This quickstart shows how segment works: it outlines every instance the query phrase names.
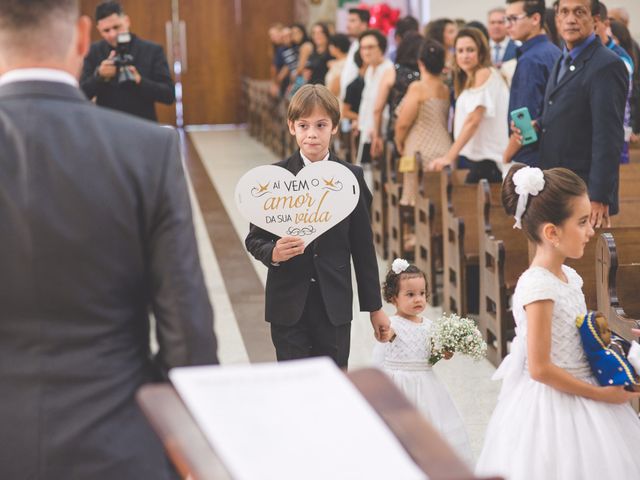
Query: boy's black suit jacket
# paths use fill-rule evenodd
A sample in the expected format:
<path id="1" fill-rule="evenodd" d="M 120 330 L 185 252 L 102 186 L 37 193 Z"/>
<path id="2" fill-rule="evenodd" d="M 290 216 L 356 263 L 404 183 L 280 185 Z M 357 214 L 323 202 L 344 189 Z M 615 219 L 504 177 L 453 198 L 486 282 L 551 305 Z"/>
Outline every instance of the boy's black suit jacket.
<path id="1" fill-rule="evenodd" d="M 331 152 L 329 160 L 338 162 L 353 172 L 360 186 L 360 196 L 357 206 L 350 215 L 307 246 L 305 253 L 275 266 L 271 262 L 273 249 L 278 237 L 252 224 L 245 243 L 249 252 L 269 268 L 266 287 L 265 318 L 267 322 L 282 325 L 294 325 L 301 318 L 312 277 L 318 281 L 329 319 L 334 326 L 350 323 L 353 316 L 353 303 L 351 265 L 352 257 L 356 276 L 361 311 L 376 311 L 382 307 L 378 270 L 369 214 L 372 196 L 365 182 L 361 168 L 340 160 Z M 285 168 L 295 175 L 305 166 L 298 150 L 292 157 L 274 164 Z"/>

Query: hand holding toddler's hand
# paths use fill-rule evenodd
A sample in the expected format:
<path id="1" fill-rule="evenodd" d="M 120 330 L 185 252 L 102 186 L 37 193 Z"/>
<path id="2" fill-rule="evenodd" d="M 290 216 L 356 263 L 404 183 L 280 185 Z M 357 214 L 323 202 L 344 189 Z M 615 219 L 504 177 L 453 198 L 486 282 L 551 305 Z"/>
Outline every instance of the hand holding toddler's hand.
<path id="1" fill-rule="evenodd" d="M 389 332 L 391 331 L 390 322 L 389 318 L 384 311 L 380 309 L 380 310 L 370 313 L 370 318 L 372 325 L 374 329 L 374 335 L 377 340 L 384 343 L 390 340 Z"/>
<path id="2" fill-rule="evenodd" d="M 393 341 L 396 335 L 394 330 L 391 327 L 383 332 L 378 340 L 379 341 L 383 343 Z"/>
<path id="3" fill-rule="evenodd" d="M 272 253 L 272 263 L 278 263 L 283 262 L 304 252 L 304 242 L 299 236 L 287 236 L 279 239 L 276 243 Z"/>

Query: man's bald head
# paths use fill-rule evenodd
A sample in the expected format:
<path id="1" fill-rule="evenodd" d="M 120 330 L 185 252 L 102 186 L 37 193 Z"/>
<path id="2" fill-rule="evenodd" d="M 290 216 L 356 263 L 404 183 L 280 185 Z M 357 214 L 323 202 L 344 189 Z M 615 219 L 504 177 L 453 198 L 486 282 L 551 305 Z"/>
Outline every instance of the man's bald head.
<path id="1" fill-rule="evenodd" d="M 628 28 L 629 27 L 630 17 L 628 11 L 622 7 L 614 8 L 609 10 L 609 17 L 622 23 Z"/>

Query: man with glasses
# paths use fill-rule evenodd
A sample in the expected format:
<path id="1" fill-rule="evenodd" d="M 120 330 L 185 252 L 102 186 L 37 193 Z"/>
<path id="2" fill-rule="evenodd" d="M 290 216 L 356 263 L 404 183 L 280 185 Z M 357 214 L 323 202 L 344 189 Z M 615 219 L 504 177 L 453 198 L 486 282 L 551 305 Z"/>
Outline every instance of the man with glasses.
<path id="1" fill-rule="evenodd" d="M 542 113 L 545 90 L 552 69 L 556 61 L 561 56 L 561 50 L 550 41 L 544 31 L 545 0 L 507 0 L 506 14 L 505 19 L 509 36 L 514 40 L 522 42 L 521 46 L 516 49 L 517 66 L 512 79 L 509 106 L 509 112 L 527 106 L 532 119 L 538 119 Z M 515 135 L 511 135 L 508 147 L 504 154 L 504 162 L 508 163 L 512 160 L 532 166 L 539 166 L 539 142 L 521 147 Z"/>
<path id="2" fill-rule="evenodd" d="M 496 68 L 500 68 L 503 63 L 515 58 L 517 46 L 513 40 L 507 36 L 507 31 L 505 23 L 505 9 L 500 7 L 489 10 L 488 19 L 488 25 L 489 41 L 492 63 Z"/>
<path id="3" fill-rule="evenodd" d="M 540 147 L 540 164 L 541 168 L 566 167 L 578 174 L 587 184 L 592 208 L 590 221 L 594 228 L 611 225 L 609 216 L 618 213 L 619 162 L 624 140 L 623 120 L 628 86 L 627 68 L 619 57 L 604 46 L 594 33 L 594 16 L 599 14 L 599 0 L 560 0 L 556 11 L 559 34 L 565 42 L 565 48 L 550 74 L 544 100 L 544 107 L 540 124 L 542 137 Z"/>

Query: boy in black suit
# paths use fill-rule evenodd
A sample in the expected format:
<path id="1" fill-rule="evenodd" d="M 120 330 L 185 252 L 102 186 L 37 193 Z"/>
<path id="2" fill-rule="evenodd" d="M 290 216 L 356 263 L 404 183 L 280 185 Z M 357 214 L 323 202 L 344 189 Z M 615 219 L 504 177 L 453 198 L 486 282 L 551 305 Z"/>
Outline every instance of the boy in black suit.
<path id="1" fill-rule="evenodd" d="M 340 116 L 338 99 L 323 85 L 305 85 L 292 98 L 288 112 L 288 124 L 291 135 L 295 135 L 300 150 L 289 158 L 276 164 L 296 175 L 304 166 L 317 161 L 335 161 L 350 169 L 357 179 L 360 187 L 360 197 L 357 205 L 350 215 L 304 248 L 303 240 L 298 236 L 278 237 L 252 224 L 245 242 L 248 251 L 269 268 L 266 287 L 265 316 L 271 327 L 271 335 L 279 361 L 318 356 L 329 356 L 341 367 L 347 367 L 350 345 L 350 333 L 352 314 L 351 259 L 355 269 L 361 311 L 370 311 L 376 339 L 387 340 L 390 320 L 382 310 L 378 271 L 369 214 L 372 196 L 364 181 L 362 169 L 338 159 L 329 149 L 331 136 L 337 132 Z"/>

